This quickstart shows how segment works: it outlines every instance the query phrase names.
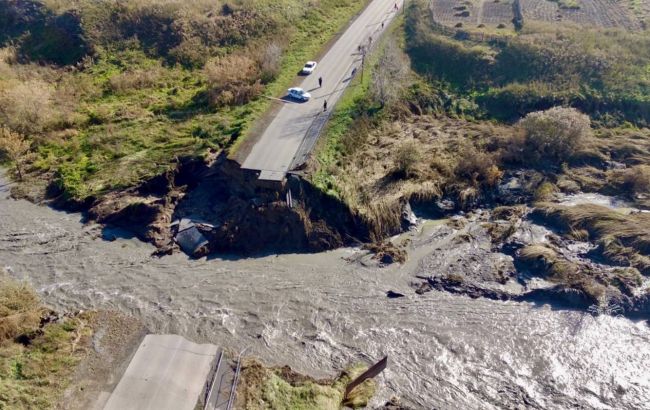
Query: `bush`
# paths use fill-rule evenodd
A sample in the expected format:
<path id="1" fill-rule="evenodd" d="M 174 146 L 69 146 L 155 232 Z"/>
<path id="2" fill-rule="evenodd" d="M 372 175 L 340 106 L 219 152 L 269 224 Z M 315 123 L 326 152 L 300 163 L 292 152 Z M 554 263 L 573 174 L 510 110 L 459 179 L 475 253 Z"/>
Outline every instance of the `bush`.
<path id="1" fill-rule="evenodd" d="M 182 41 L 179 45 L 174 47 L 169 51 L 168 56 L 170 62 L 179 64 L 189 69 L 200 68 L 204 66 L 209 56 L 209 49 L 201 42 L 196 38 L 190 38 Z"/>
<path id="2" fill-rule="evenodd" d="M 12 339 L 25 333 L 31 332 L 39 327 L 42 310 L 39 299 L 35 292 L 27 285 L 3 278 L 0 278 L 0 342 Z"/>
<path id="3" fill-rule="evenodd" d="M 39 22 L 33 27 L 27 36 L 20 44 L 20 53 L 29 59 L 35 61 L 64 65 L 76 64 L 88 55 L 94 52 L 91 44 L 87 41 L 81 26 L 81 18 L 78 13 L 70 11 L 59 15 L 50 16 L 41 23 Z"/>
<path id="4" fill-rule="evenodd" d="M 149 88 L 156 86 L 162 76 L 162 72 L 160 68 L 155 68 L 151 69 L 143 69 L 129 70 L 119 74 L 117 74 L 110 78 L 108 84 L 112 92 L 117 93 L 123 93 L 134 90 Z"/>
<path id="5" fill-rule="evenodd" d="M 209 61 L 204 69 L 205 74 L 207 78 L 209 88 L 208 95 L 210 105 L 214 107 L 224 106 L 241 105 L 247 103 L 261 94 L 264 89 L 260 81 L 260 73 L 256 63 L 252 58 L 240 54 L 230 55 L 231 56 L 222 57 Z"/>
<path id="6" fill-rule="evenodd" d="M 54 115 L 54 110 L 52 106 L 53 88 L 44 82 L 36 80 L 21 82 L 14 83 L 4 90 L 0 90 L 0 122 L 14 130 L 27 135 L 43 131 L 53 119 Z"/>
<path id="7" fill-rule="evenodd" d="M 264 84 L 268 83 L 274 80 L 280 72 L 281 65 L 282 49 L 277 43 L 273 42 L 266 46 L 258 61 L 261 72 L 261 79 Z"/>
<path id="8" fill-rule="evenodd" d="M 622 192 L 631 196 L 642 193 L 650 193 L 650 165 L 638 165 L 622 170 L 614 170 L 608 178 L 608 182 Z"/>
<path id="9" fill-rule="evenodd" d="M 474 186 L 478 186 L 482 185 L 488 187 L 494 187 L 501 179 L 503 173 L 498 167 L 494 158 L 491 154 L 478 150 L 472 146 L 464 150 L 461 155 L 454 171 L 457 178 L 470 182 Z"/>
<path id="10" fill-rule="evenodd" d="M 404 178 L 410 178 L 418 176 L 418 165 L 421 159 L 421 154 L 416 143 L 411 141 L 403 144 L 399 146 L 396 152 L 395 163 L 395 175 Z"/>
<path id="11" fill-rule="evenodd" d="M 521 160 L 536 163 L 553 163 L 558 164 L 570 158 L 582 144 L 585 139 L 591 136 L 591 125 L 589 117 L 572 108 L 555 107 L 548 110 L 530 113 L 526 117 L 519 121 L 518 125 L 524 137 L 522 151 L 524 155 Z"/>
<path id="12" fill-rule="evenodd" d="M 181 28 L 176 20 L 179 5 L 171 2 L 167 3 L 152 3 L 146 4 L 139 4 L 134 7 L 125 3 L 116 8 L 112 17 L 120 36 L 124 39 L 137 38 L 147 53 L 154 56 L 166 55 L 171 49 L 179 45 L 183 39 Z"/>

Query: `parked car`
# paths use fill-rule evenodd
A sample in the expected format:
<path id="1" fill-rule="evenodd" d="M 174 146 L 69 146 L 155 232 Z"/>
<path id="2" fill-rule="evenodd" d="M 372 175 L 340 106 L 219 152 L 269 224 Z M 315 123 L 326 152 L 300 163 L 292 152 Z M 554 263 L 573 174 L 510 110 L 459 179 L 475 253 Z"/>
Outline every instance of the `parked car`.
<path id="1" fill-rule="evenodd" d="M 317 62 L 312 61 L 308 61 L 304 66 L 301 71 L 301 74 L 306 75 L 312 74 L 317 65 Z"/>
<path id="2" fill-rule="evenodd" d="M 302 101 L 307 101 L 311 98 L 311 94 L 303 90 L 302 88 L 295 87 L 293 88 L 288 89 L 288 96 L 294 99 L 296 99 Z"/>

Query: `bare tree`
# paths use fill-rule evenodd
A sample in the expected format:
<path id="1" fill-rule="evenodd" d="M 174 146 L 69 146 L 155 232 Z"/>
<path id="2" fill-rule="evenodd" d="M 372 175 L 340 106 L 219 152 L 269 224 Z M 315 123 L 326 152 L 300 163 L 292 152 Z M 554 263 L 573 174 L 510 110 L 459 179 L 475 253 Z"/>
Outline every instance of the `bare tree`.
<path id="1" fill-rule="evenodd" d="M 405 57 L 394 40 L 390 39 L 387 42 L 381 57 L 374 72 L 370 90 L 374 98 L 380 103 L 382 108 L 392 103 L 399 97 L 400 93 L 404 86 L 404 79 L 408 73 L 408 64 Z"/>
<path id="2" fill-rule="evenodd" d="M 19 180 L 22 180 L 23 176 L 23 169 L 22 167 L 25 154 L 29 151 L 30 143 L 20 134 L 2 126 L 0 129 L 0 150 L 8 159 L 14 163 L 18 174 Z"/>

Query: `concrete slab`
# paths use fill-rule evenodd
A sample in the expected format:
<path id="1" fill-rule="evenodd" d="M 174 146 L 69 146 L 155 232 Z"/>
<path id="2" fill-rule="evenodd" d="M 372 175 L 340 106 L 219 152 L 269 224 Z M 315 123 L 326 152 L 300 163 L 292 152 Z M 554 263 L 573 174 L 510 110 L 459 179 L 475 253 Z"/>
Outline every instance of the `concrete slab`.
<path id="1" fill-rule="evenodd" d="M 259 180 L 268 181 L 276 181 L 280 182 L 284 180 L 285 176 L 285 172 L 283 171 L 279 171 L 261 170 L 259 177 Z"/>
<path id="2" fill-rule="evenodd" d="M 206 381 L 215 362 L 219 351 L 217 346 L 209 344 L 197 345 L 177 335 L 146 335 L 122 378 L 105 405 L 103 410 L 193 410 L 206 386 Z"/>

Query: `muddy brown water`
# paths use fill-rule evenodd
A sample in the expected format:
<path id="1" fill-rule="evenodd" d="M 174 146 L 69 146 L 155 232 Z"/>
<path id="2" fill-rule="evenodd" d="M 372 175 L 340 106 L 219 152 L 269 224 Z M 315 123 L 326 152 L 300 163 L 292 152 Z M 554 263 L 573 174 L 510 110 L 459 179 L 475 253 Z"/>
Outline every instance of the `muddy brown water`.
<path id="1" fill-rule="evenodd" d="M 125 238 L 110 242 L 99 239 L 100 226 L 81 224 L 81 216 L 7 198 L 7 187 L 0 182 L 0 265 L 17 278 L 31 282 L 50 305 L 60 309 L 118 309 L 142 319 L 153 333 L 178 333 L 198 342 L 210 342 L 238 351 L 250 346 L 249 353 L 269 364 L 286 365 L 319 378 L 330 376 L 350 362 L 375 360 L 388 353 L 390 360 L 387 370 L 378 378 L 380 389 L 373 404 L 380 404 L 395 394 L 416 408 L 465 409 L 518 408 L 564 409 L 568 408 L 637 409 L 650 408 L 650 329 L 646 323 L 608 316 L 594 317 L 581 313 L 525 303 L 492 301 L 432 292 L 418 297 L 409 284 L 425 258 L 439 257 L 434 251 L 445 238 L 440 234 L 441 224 L 429 222 L 419 231 L 410 235 L 415 244 L 409 262 L 403 266 L 377 267 L 355 248 L 316 254 L 271 255 L 253 258 L 218 258 L 191 260 L 180 253 L 159 259 L 150 256 L 154 248 L 137 240 Z M 384 295 L 389 289 L 407 296 L 391 300 Z"/>

